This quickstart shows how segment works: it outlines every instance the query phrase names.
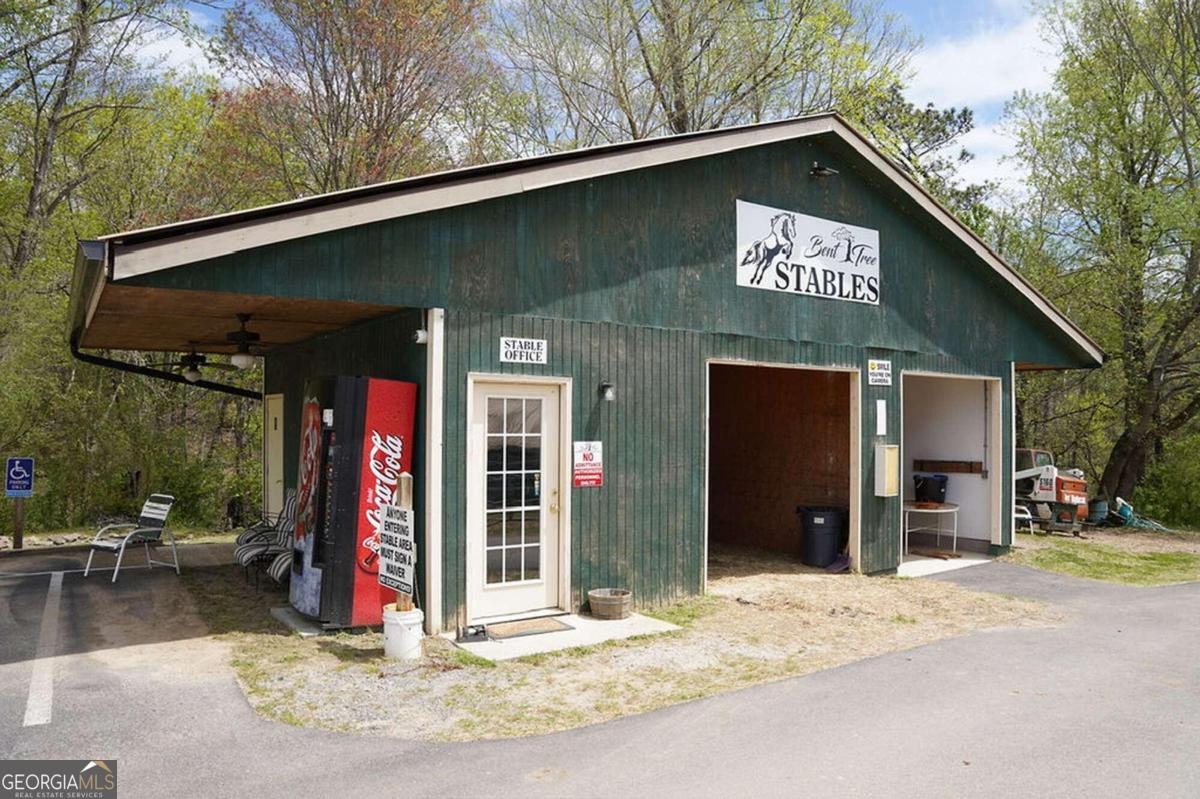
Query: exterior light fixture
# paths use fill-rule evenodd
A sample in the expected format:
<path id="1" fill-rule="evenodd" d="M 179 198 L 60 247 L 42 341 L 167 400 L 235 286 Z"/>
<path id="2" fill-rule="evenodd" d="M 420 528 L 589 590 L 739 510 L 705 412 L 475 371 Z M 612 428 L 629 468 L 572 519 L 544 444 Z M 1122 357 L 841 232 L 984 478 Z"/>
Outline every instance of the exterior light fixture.
<path id="1" fill-rule="evenodd" d="M 599 387 L 599 392 L 602 399 L 610 402 L 615 400 L 615 386 L 609 382 L 602 382 Z"/>
<path id="2" fill-rule="evenodd" d="M 257 344 L 260 340 L 260 333 L 246 330 L 246 326 L 250 318 L 250 314 L 238 313 L 237 317 L 239 321 L 239 329 L 226 334 L 226 340 L 231 344 L 236 345 L 236 351 L 230 359 L 231 364 L 238 369 L 244 370 L 252 368 L 256 364 L 256 359 L 250 352 L 252 344 Z"/>
<path id="3" fill-rule="evenodd" d="M 814 177 L 830 177 L 838 174 L 837 170 L 820 164 L 819 162 L 814 161 L 810 170 L 810 175 Z"/>
<path id="4" fill-rule="evenodd" d="M 418 329 L 414 331 L 413 338 L 414 344 L 423 345 L 428 343 L 429 337 L 428 329 Z"/>
<path id="5" fill-rule="evenodd" d="M 241 345 L 239 351 L 231 356 L 230 361 L 232 365 L 239 369 L 243 370 L 252 368 L 256 362 L 255 357 L 248 352 L 248 345 L 246 351 L 242 351 Z"/>
<path id="6" fill-rule="evenodd" d="M 194 383 L 200 380 L 202 375 L 198 368 L 191 366 L 181 373 L 182 377 L 189 382 Z"/>

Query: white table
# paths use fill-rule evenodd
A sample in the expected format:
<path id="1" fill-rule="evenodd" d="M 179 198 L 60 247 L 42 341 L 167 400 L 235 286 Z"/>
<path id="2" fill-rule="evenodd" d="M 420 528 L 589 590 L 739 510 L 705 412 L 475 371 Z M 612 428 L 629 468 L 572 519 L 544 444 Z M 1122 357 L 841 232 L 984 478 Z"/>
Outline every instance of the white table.
<path id="1" fill-rule="evenodd" d="M 943 531 L 943 516 L 949 516 L 952 523 L 950 530 L 946 531 L 953 536 L 953 551 L 957 552 L 957 534 L 959 505 L 952 503 L 938 503 L 936 507 L 918 507 L 918 503 L 905 500 L 903 508 L 903 552 L 907 555 L 909 547 L 909 533 L 914 532 L 935 532 L 938 547 L 940 544 L 940 536 Z M 911 519 L 913 514 L 927 514 L 935 517 L 935 522 L 925 522 L 914 525 Z"/>

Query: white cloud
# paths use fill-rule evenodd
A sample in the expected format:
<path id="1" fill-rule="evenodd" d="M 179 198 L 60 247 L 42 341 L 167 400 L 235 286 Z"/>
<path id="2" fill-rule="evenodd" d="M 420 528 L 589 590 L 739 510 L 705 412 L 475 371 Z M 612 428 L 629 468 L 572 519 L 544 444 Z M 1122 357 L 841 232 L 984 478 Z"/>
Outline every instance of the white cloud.
<path id="1" fill-rule="evenodd" d="M 915 74 L 908 93 L 911 100 L 919 104 L 931 102 L 938 106 L 967 106 L 977 109 L 1006 101 L 1017 91 L 1023 89 L 1038 91 L 1049 88 L 1057 58 L 1049 46 L 1041 40 L 1037 17 L 1029 17 L 1009 25 L 989 27 L 960 37 L 953 37 L 935 41 L 915 57 L 913 64 Z"/>
<path id="2" fill-rule="evenodd" d="M 1014 190 L 1019 188 L 1020 182 L 1013 164 L 1001 160 L 1011 154 L 1014 148 L 1014 141 L 1003 129 L 1002 124 L 996 123 L 978 125 L 959 140 L 959 144 L 973 154 L 974 158 L 959 169 L 959 176 L 967 182 L 978 183 L 993 181 L 1008 189 Z"/>
<path id="3" fill-rule="evenodd" d="M 211 73 L 215 71 L 201 43 L 190 39 L 177 29 L 172 28 L 143 43 L 138 50 L 138 57 L 142 64 L 164 72 L 170 70 L 185 73 L 195 71 L 202 73 Z M 205 19 L 194 10 L 190 10 L 189 15 L 193 24 L 198 26 L 201 30 L 205 30 Z"/>

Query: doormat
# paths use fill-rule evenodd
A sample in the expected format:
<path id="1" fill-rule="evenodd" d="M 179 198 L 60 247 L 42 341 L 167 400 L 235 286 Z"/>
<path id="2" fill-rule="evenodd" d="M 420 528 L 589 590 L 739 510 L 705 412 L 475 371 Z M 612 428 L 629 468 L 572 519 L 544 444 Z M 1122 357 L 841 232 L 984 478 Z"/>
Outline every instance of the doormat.
<path id="1" fill-rule="evenodd" d="M 488 637 L 494 640 L 498 640 L 574 629 L 574 628 L 554 617 L 546 617 L 487 625 L 486 629 Z"/>

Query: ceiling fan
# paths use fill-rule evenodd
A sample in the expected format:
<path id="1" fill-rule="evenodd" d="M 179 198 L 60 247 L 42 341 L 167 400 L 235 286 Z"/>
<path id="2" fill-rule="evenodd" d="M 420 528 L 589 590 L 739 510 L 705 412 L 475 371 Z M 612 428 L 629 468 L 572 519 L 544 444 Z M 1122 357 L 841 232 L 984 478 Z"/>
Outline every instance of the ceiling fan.
<path id="1" fill-rule="evenodd" d="M 251 346 L 258 344 L 261 338 L 261 334 L 245 329 L 251 317 L 250 314 L 240 313 L 236 315 L 239 322 L 239 329 L 226 333 L 226 342 L 236 345 L 236 352 L 231 356 L 230 361 L 235 368 L 242 369 L 252 368 L 255 364 L 255 357 L 251 352 Z"/>
<path id="2" fill-rule="evenodd" d="M 202 377 L 201 368 L 227 371 L 239 368 L 231 363 L 209 363 L 206 356 L 195 351 L 195 342 L 191 342 L 191 348 L 189 352 L 183 355 L 178 359 L 155 364 L 155 367 L 179 372 L 182 377 L 189 382 L 198 382 Z"/>

